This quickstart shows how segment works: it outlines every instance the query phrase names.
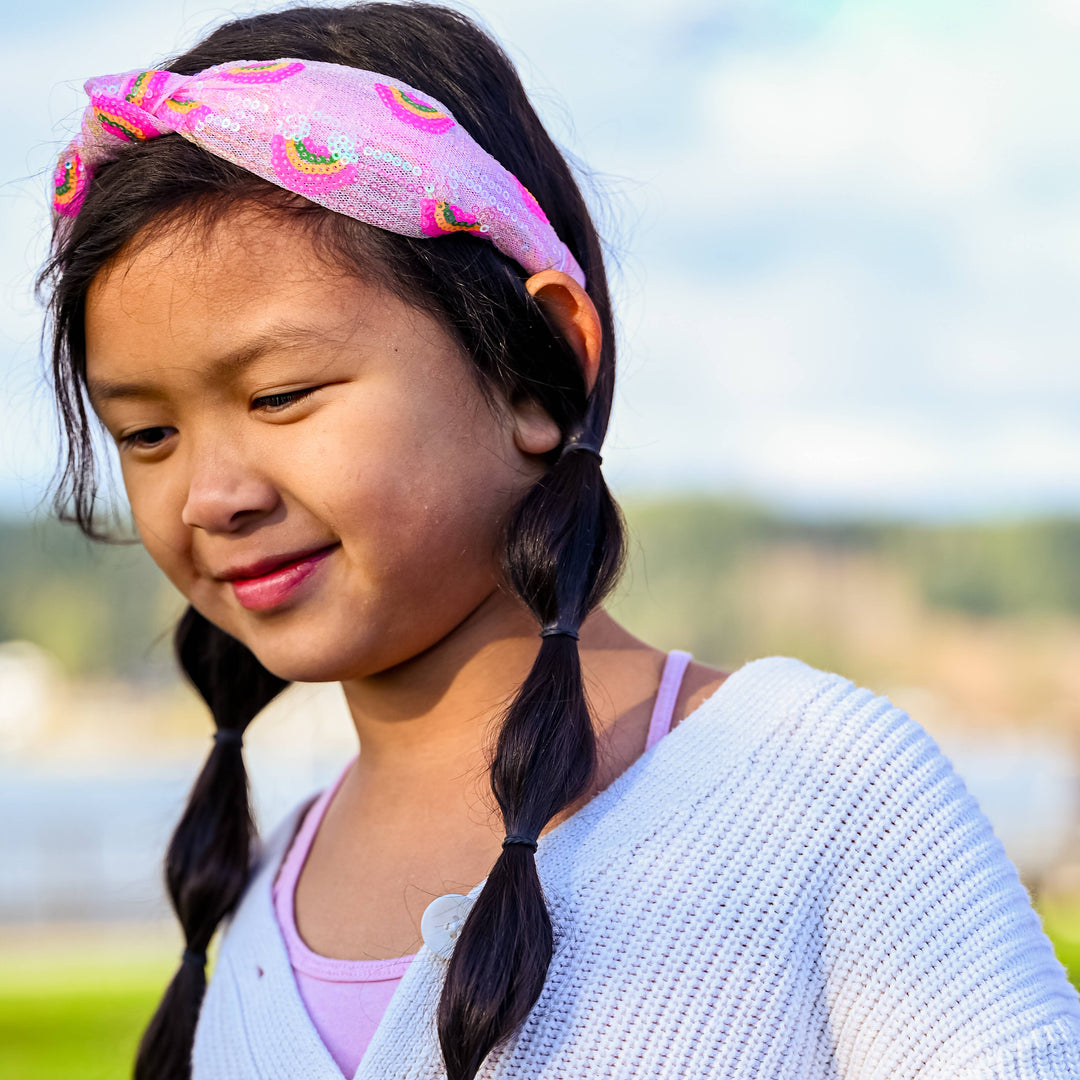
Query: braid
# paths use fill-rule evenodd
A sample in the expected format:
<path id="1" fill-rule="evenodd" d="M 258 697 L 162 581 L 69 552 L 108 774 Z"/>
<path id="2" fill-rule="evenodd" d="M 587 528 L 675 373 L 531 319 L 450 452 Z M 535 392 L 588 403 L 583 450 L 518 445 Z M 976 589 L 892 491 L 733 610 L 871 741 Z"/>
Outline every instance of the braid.
<path id="1" fill-rule="evenodd" d="M 184 934 L 184 956 L 141 1040 L 135 1064 L 135 1080 L 188 1080 L 196 1024 L 206 985 L 205 967 L 207 947 L 220 921 L 236 907 L 248 880 L 255 829 L 250 807 L 248 782 L 241 751 L 241 737 L 250 720 L 288 684 L 267 671 L 247 648 L 189 607 L 177 626 L 174 638 L 178 661 L 211 710 L 217 730 L 214 745 L 194 785 L 186 807 L 170 841 L 165 863 L 166 888 Z"/>
<path id="2" fill-rule="evenodd" d="M 505 576 L 542 625 L 575 631 L 542 636 L 539 652 L 501 727 L 491 771 L 491 784 L 509 835 L 534 841 L 550 819 L 585 792 L 596 767 L 596 742 L 583 684 L 575 630 L 615 584 L 622 567 L 624 548 L 622 517 L 603 480 L 596 453 L 563 453 L 551 470 L 523 497 L 507 528 Z M 521 1024 L 541 993 L 553 951 L 552 926 L 529 843 L 506 843 L 464 924 L 449 965 L 438 1010 L 438 1030 L 449 1080 L 472 1080 L 486 1055 Z"/>

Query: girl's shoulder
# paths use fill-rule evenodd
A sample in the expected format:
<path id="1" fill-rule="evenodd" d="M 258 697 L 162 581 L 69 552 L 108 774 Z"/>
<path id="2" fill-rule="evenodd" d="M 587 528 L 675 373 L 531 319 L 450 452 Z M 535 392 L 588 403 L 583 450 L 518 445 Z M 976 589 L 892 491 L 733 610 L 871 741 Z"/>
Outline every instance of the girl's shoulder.
<path id="1" fill-rule="evenodd" d="M 748 661 L 729 675 L 716 679 L 717 670 L 702 666 L 696 677 L 698 692 L 687 686 L 689 708 L 684 722 L 697 713 L 718 717 L 727 730 L 755 744 L 763 740 L 813 740 L 822 748 L 826 744 L 893 727 L 917 724 L 886 696 L 843 675 L 815 667 L 798 658 L 775 655 Z M 842 751 L 847 742 L 832 747 Z M 687 672 L 688 682 L 694 673 L 692 668 Z"/>
<path id="2" fill-rule="evenodd" d="M 673 734 L 668 752 L 710 787 L 717 783 L 723 787 L 736 776 L 752 783 L 777 784 L 797 800 L 826 799 L 830 804 L 864 796 L 869 789 L 887 802 L 915 797 L 915 789 L 933 781 L 961 784 L 944 754 L 922 725 L 888 697 L 843 675 L 817 668 L 795 657 L 771 656 L 748 661 L 721 681 L 715 689 L 696 704 L 693 689 L 688 692 L 688 710 Z"/>
<path id="3" fill-rule="evenodd" d="M 673 730 L 686 717 L 690 715 L 717 692 L 730 675 L 714 667 L 691 659 L 687 665 L 679 687 L 672 712 L 670 728 Z"/>
<path id="4" fill-rule="evenodd" d="M 700 732 L 700 737 L 718 736 L 725 744 L 732 740 L 753 744 L 783 736 L 795 737 L 805 721 L 816 714 L 818 720 L 835 705 L 841 708 L 845 693 L 853 690 L 868 693 L 843 676 L 816 668 L 797 658 L 775 655 L 748 661 L 727 674 L 705 665 L 694 663 L 688 667 L 676 714 L 688 728 L 710 728 L 710 733 Z"/>

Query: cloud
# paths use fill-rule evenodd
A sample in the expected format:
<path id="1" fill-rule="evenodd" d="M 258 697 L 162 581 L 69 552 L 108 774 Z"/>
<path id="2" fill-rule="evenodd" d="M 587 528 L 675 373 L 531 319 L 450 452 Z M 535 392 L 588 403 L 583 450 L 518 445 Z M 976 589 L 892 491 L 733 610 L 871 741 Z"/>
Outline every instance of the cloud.
<path id="1" fill-rule="evenodd" d="M 601 174 L 595 200 L 613 191 L 612 231 L 621 260 L 613 269 L 622 335 L 622 370 L 606 463 L 620 487 L 734 487 L 782 500 L 857 508 L 1059 507 L 1080 502 L 1080 367 L 1074 361 L 1080 318 L 1080 139 L 1073 120 L 1080 110 L 1080 17 L 1066 0 L 931 3 L 891 0 L 777 2 L 601 0 L 585 5 L 555 0 L 537 20 L 534 9 L 507 2 L 477 3 L 481 17 L 507 42 L 554 137 Z M 43 252 L 45 204 L 40 182 L 15 179 L 48 168 L 63 125 L 76 119 L 83 75 L 132 67 L 180 46 L 226 12 L 223 7 L 109 7 L 106 14 L 72 6 L 71 17 L 26 18 L 0 48 L 11 140 L 27 149 L 0 186 L 0 224 L 6 239 L 0 270 L 0 364 L 18 389 L 0 409 L 0 424 L 27 434 L 18 452 L 0 447 L 0 470 L 32 473 L 53 456 L 47 432 L 31 420 L 29 367 L 40 318 L 25 287 Z"/>
<path id="2" fill-rule="evenodd" d="M 1076 506 L 1080 499 L 1080 372 L 1074 360 L 1080 324 L 1080 140 L 1073 134 L 1080 80 L 1074 61 L 1077 36 L 1050 17 L 1013 4 L 968 24 L 965 31 L 880 4 L 851 5 L 814 35 L 726 52 L 690 89 L 695 101 L 693 138 L 681 134 L 678 153 L 649 154 L 643 144 L 627 149 L 629 172 L 652 170 L 650 229 L 639 240 L 638 256 L 648 268 L 622 391 L 616 457 L 624 484 L 735 486 L 785 501 L 869 509 L 1009 508 Z"/>

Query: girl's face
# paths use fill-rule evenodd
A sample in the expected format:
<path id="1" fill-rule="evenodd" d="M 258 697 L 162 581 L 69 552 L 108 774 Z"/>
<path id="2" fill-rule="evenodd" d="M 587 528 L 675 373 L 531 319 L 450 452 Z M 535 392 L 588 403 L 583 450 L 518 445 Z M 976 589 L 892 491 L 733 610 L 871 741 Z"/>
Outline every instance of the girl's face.
<path id="1" fill-rule="evenodd" d="M 480 392 L 468 360 L 439 322 L 384 289 L 326 264 L 296 221 L 251 210 L 230 212 L 205 235 L 194 229 L 171 229 L 129 255 L 123 251 L 92 283 L 85 308 L 87 380 L 93 406 L 118 445 L 123 479 L 138 531 L 151 557 L 198 612 L 248 645 L 268 670 L 289 680 L 324 681 L 363 677 L 417 655 L 479 611 L 508 602 L 497 586 L 499 525 L 507 510 L 545 469 L 537 454 L 558 444 L 558 428 L 538 411 L 493 410 Z"/>

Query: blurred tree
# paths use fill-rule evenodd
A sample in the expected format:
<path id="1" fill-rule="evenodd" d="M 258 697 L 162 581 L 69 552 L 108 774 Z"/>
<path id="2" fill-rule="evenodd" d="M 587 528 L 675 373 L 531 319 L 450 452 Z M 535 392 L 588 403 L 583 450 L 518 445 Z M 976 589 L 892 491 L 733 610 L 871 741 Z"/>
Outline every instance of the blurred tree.
<path id="1" fill-rule="evenodd" d="M 857 623 L 868 598 L 879 607 L 879 620 L 897 619 L 911 605 L 986 621 L 1048 616 L 1080 617 L 1080 520 L 1066 518 L 962 525 L 928 525 L 898 522 L 808 521 L 780 515 L 749 501 L 687 495 L 679 498 L 623 500 L 631 534 L 628 573 L 612 602 L 612 611 L 634 630 L 662 647 L 688 647 L 703 659 L 722 665 L 779 651 L 837 671 L 847 667 L 853 635 L 873 633 Z M 158 679 L 174 675 L 167 637 L 184 604 L 139 545 L 92 545 L 73 529 L 50 520 L 0 522 L 0 639 L 25 638 L 53 651 L 72 674 L 109 673 L 132 679 Z"/>
<path id="2" fill-rule="evenodd" d="M 96 544 L 85 539 L 75 528 L 48 519 L 28 522 L 0 522 L 0 634 L 3 639 L 23 638 L 52 651 L 71 674 L 114 674 L 130 679 L 157 679 L 172 671 L 166 638 L 171 621 L 166 612 L 179 615 L 182 601 L 138 544 Z"/>

